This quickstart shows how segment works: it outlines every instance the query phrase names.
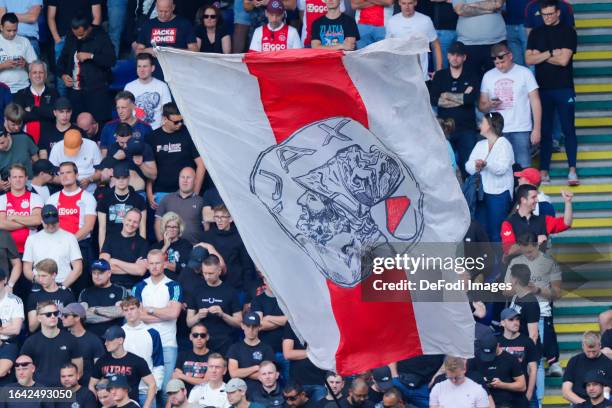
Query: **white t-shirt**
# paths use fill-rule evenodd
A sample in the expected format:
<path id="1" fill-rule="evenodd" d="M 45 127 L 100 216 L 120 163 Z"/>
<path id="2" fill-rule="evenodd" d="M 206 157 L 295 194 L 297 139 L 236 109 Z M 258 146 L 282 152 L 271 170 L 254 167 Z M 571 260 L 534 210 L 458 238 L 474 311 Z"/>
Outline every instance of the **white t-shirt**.
<path id="1" fill-rule="evenodd" d="M 78 217 L 78 229 L 82 228 L 85 222 L 85 216 L 90 215 L 97 215 L 96 209 L 97 207 L 97 202 L 93 195 L 87 191 L 83 191 L 81 199 L 77 201 L 78 213 L 73 213 L 65 215 L 61 214 L 61 209 L 58 208 L 60 219 L 63 217 Z M 57 207 L 59 198 L 61 192 L 66 196 L 74 196 L 83 190 L 81 188 L 77 188 L 74 192 L 66 192 L 64 191 L 57 192 L 50 196 L 46 204 L 51 204 Z M 86 239 L 91 235 L 87 235 Z M 74 223 L 76 225 L 76 219 Z"/>
<path id="2" fill-rule="evenodd" d="M 28 64 L 37 59 L 36 54 L 30 42 L 27 38 L 18 35 L 12 40 L 7 40 L 0 34 L 0 64 L 10 60 L 15 60 L 19 57 L 23 57 Z M 26 67 L 22 68 L 5 69 L 0 71 L 0 81 L 10 87 L 11 93 L 15 93 L 20 90 L 29 86 L 28 73 Z"/>
<path id="3" fill-rule="evenodd" d="M 97 143 L 89 139 L 83 138 L 81 146 L 77 156 L 67 156 L 64 151 L 64 140 L 60 141 L 54 144 L 49 155 L 49 161 L 55 166 L 59 166 L 60 163 L 67 161 L 72 161 L 77 165 L 78 171 L 78 180 L 80 180 L 93 176 L 95 172 L 94 166 L 96 166 L 101 163 L 102 158 Z M 91 193 L 95 192 L 96 183 L 91 183 L 86 190 Z"/>
<path id="4" fill-rule="evenodd" d="M 459 385 L 452 384 L 450 380 L 446 380 L 435 385 L 430 394 L 430 405 L 435 405 L 444 408 L 485 408 L 489 407 L 489 402 L 487 394 L 482 386 L 470 379 L 466 377 L 464 382 Z"/>
<path id="5" fill-rule="evenodd" d="M 531 92 L 538 89 L 538 85 L 534 76 L 529 69 L 515 63 L 512 68 L 504 74 L 495 67 L 484 74 L 481 84 L 481 93 L 487 94 L 490 100 L 496 97 L 503 102 L 497 110 L 504 118 L 504 133 L 515 132 L 527 132 L 532 130 L 532 122 L 531 107 L 528 95 Z"/>
<path id="6" fill-rule="evenodd" d="M 288 30 L 287 49 L 299 48 L 303 48 L 299 35 L 296 29 L 289 25 Z M 254 32 L 250 46 L 250 51 L 262 51 L 262 40 L 263 26 L 259 26 Z M 283 23 L 278 29 L 274 30 L 269 27 L 271 31 L 275 32 L 280 30 L 284 28 L 285 24 Z"/>
<path id="7" fill-rule="evenodd" d="M 307 37 L 308 33 L 311 28 L 308 24 L 307 19 L 307 0 L 297 0 L 297 7 L 300 12 L 303 12 L 302 21 L 302 31 L 301 35 L 302 45 L 304 45 L 304 42 Z M 328 11 L 327 6 L 317 6 L 313 4 L 308 4 L 312 7 L 321 7 L 321 16 L 325 15 Z M 340 12 L 345 12 L 345 6 L 344 1 L 341 1 L 339 6 Z"/>
<path id="8" fill-rule="evenodd" d="M 23 303 L 21 299 L 15 295 L 11 294 L 5 294 L 3 298 L 0 301 L 0 317 L 3 327 L 7 326 L 12 320 L 17 318 L 24 319 L 24 308 Z M 0 340 L 6 340 L 10 338 L 9 336 L 5 335 L 0 335 Z"/>
<path id="9" fill-rule="evenodd" d="M 59 228 L 55 233 L 50 234 L 43 230 L 29 236 L 26 242 L 23 257 L 23 261 L 30 262 L 34 265 L 41 260 L 48 258 L 55 260 L 58 266 L 58 273 L 55 282 L 62 283 L 71 271 L 71 262 L 82 258 L 81 252 L 75 236 Z"/>
<path id="10" fill-rule="evenodd" d="M 201 407 L 209 406 L 219 408 L 229 408 L 231 405 L 228 400 L 225 390 L 225 382 L 217 389 L 212 389 L 209 385 L 209 383 L 204 383 L 194 386 L 189 394 L 188 401 L 190 403 L 196 403 Z"/>
<path id="11" fill-rule="evenodd" d="M 386 27 L 386 38 L 407 38 L 416 34 L 420 34 L 426 37 L 429 43 L 434 42 L 437 38 L 437 33 L 432 22 L 431 18 L 419 12 L 415 12 L 413 16 L 407 18 L 400 13 L 395 15 L 388 20 Z M 423 53 L 419 56 L 425 82 L 429 80 L 428 71 L 428 53 Z"/>
<path id="12" fill-rule="evenodd" d="M 39 186 L 32 184 L 31 180 L 27 182 L 27 185 L 38 194 L 43 204 L 47 201 L 50 196 L 50 191 L 48 186 L 47 185 L 43 186 Z"/>
<path id="13" fill-rule="evenodd" d="M 126 84 L 125 90 L 130 92 L 135 96 L 137 109 L 136 116 L 151 126 L 154 131 L 161 126 L 162 114 L 163 105 L 172 101 L 170 91 L 168 85 L 164 82 L 153 77 L 150 82 L 146 84 L 137 79 Z"/>

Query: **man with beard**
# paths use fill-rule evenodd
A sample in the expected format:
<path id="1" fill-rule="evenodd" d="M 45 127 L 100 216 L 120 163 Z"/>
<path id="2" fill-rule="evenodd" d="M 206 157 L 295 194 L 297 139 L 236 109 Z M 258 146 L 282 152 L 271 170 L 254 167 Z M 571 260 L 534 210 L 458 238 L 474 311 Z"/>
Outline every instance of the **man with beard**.
<path id="1" fill-rule="evenodd" d="M 340 401 L 340 408 L 373 408 L 374 404 L 368 399 L 369 391 L 369 387 L 367 383 L 364 379 L 358 377 L 353 380 L 349 389 L 349 395 L 345 398 Z"/>
<path id="2" fill-rule="evenodd" d="M 59 402 L 54 405 L 58 408 L 69 407 L 69 408 L 80 407 L 86 408 L 87 407 L 94 407 L 96 403 L 96 399 L 93 393 L 86 387 L 82 387 L 78 382 L 78 368 L 72 363 L 66 363 L 60 370 L 60 381 L 65 390 L 70 390 L 75 399 L 75 402 Z"/>
<path id="3" fill-rule="evenodd" d="M 585 402 L 576 405 L 577 408 L 608 408 L 612 407 L 612 401 L 604 397 L 604 387 L 608 385 L 608 381 L 597 373 L 596 371 L 589 371 L 584 378 L 584 384 L 588 398 Z"/>

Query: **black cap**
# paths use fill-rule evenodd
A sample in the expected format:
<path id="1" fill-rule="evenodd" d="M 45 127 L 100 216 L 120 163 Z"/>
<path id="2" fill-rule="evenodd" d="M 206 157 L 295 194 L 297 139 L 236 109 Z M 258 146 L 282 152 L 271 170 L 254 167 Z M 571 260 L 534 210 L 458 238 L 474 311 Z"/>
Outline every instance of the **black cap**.
<path id="1" fill-rule="evenodd" d="M 583 386 L 585 386 L 586 388 L 587 383 L 593 383 L 593 382 L 601 384 L 604 386 L 608 386 L 608 380 L 603 374 L 596 370 L 591 370 L 586 373 L 584 378 L 583 381 Z"/>
<path id="2" fill-rule="evenodd" d="M 131 137 L 127 143 L 126 149 L 126 153 L 131 156 L 138 155 L 142 155 L 144 151 L 145 146 L 144 143 L 141 138 L 137 137 Z"/>
<path id="3" fill-rule="evenodd" d="M 41 213 L 42 221 L 46 224 L 50 224 L 57 223 L 59 220 L 59 216 L 57 208 L 53 205 L 50 204 L 46 204 L 42 209 Z"/>
<path id="4" fill-rule="evenodd" d="M 497 354 L 498 339 L 492 332 L 490 335 L 484 336 L 478 340 L 478 345 L 477 356 L 481 361 L 486 362 L 490 362 L 494 360 Z"/>
<path id="5" fill-rule="evenodd" d="M 383 366 L 377 368 L 372 371 L 372 375 L 374 380 L 379 388 L 384 392 L 388 390 L 393 387 L 392 376 L 390 368 L 387 366 Z"/>
<path id="6" fill-rule="evenodd" d="M 118 338 L 125 338 L 126 336 L 125 332 L 121 327 L 117 326 L 110 326 L 105 332 L 103 336 L 104 340 L 109 341 L 110 341 L 114 340 Z"/>
<path id="7" fill-rule="evenodd" d="M 447 53 L 449 54 L 453 54 L 466 55 L 466 48 L 465 46 L 462 42 L 458 41 L 454 41 L 448 49 Z"/>
<path id="8" fill-rule="evenodd" d="M 197 269 L 201 268 L 202 262 L 210 255 L 207 249 L 200 246 L 195 246 L 192 250 L 190 254 L 189 259 L 187 263 L 187 267 L 193 269 Z"/>
<path id="9" fill-rule="evenodd" d="M 41 173 L 45 173 L 53 176 L 57 173 L 57 169 L 49 160 L 45 159 L 40 159 L 38 160 L 32 164 L 32 171 L 35 176 Z"/>
<path id="10" fill-rule="evenodd" d="M 116 388 L 124 388 L 129 390 L 129 384 L 126 376 L 124 375 L 116 374 L 112 374 L 107 377 L 109 381 L 107 387 L 107 389 Z"/>
<path id="11" fill-rule="evenodd" d="M 53 106 L 53 110 L 73 110 L 72 105 L 69 99 L 65 97 L 59 97 L 55 102 Z"/>
<path id="12" fill-rule="evenodd" d="M 127 163 L 119 162 L 113 166 L 113 177 L 117 178 L 120 177 L 129 177 L 129 166 Z"/>
<path id="13" fill-rule="evenodd" d="M 249 326 L 259 326 L 261 323 L 260 317 L 258 313 L 254 312 L 249 312 L 245 313 L 242 319 L 242 323 Z"/>
<path id="14" fill-rule="evenodd" d="M 107 157 L 103 159 L 102 160 L 99 164 L 93 167 L 97 170 L 102 170 L 106 169 L 113 168 L 117 162 L 118 161 L 111 157 Z"/>

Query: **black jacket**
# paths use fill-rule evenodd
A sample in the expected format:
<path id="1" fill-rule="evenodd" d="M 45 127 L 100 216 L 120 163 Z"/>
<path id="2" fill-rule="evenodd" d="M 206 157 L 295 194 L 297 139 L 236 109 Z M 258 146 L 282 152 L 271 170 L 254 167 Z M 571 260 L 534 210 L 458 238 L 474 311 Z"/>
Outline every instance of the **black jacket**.
<path id="1" fill-rule="evenodd" d="M 94 53 L 93 59 L 85 61 L 81 64 L 80 81 L 81 79 L 81 89 L 87 91 L 106 89 L 112 79 L 111 68 L 115 65 L 116 59 L 113 46 L 107 34 L 102 28 L 94 26 L 88 36 L 84 40 L 79 40 L 70 32 L 66 37 L 65 44 L 57 64 L 58 71 L 60 76 L 73 74 L 75 53 L 80 52 Z"/>
<path id="2" fill-rule="evenodd" d="M 47 86 L 46 86 L 40 98 L 40 106 L 35 106 L 35 99 L 29 87 L 23 89 L 15 94 L 13 102 L 14 102 L 20 105 L 25 109 L 29 107 L 29 111 L 26 111 L 24 117 L 24 123 L 35 122 L 41 122 L 41 134 L 47 131 L 55 125 L 55 118 L 53 112 L 53 106 L 55 101 L 59 96 L 56 90 Z"/>
<path id="3" fill-rule="evenodd" d="M 227 275 L 221 278 L 235 288 L 240 289 L 246 284 L 255 279 L 255 267 L 253 262 L 249 256 L 247 251 L 235 225 L 232 223 L 229 231 L 220 231 L 214 223 L 208 231 L 204 233 L 204 242 L 210 243 L 222 255 L 227 267 Z"/>

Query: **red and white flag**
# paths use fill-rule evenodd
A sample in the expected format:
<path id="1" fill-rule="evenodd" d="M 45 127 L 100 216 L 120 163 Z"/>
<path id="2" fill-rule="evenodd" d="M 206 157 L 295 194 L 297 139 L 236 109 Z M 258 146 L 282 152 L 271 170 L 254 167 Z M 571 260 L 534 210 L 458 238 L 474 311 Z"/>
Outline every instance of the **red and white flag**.
<path id="1" fill-rule="evenodd" d="M 469 212 L 450 165 L 446 142 L 433 114 L 419 64 L 419 54 L 428 48 L 426 38 L 416 37 L 410 40 L 386 40 L 352 53 L 310 49 L 240 55 L 207 54 L 160 48 L 159 61 L 187 126 L 222 197 L 234 219 L 250 255 L 262 269 L 297 335 L 308 343 L 309 358 L 319 367 L 347 375 L 422 354 L 447 354 L 470 357 L 473 352 L 473 322 L 468 303 L 364 302 L 361 294 L 362 276 L 360 258 L 362 250 L 397 242 L 407 244 L 461 241 L 470 223 Z"/>

